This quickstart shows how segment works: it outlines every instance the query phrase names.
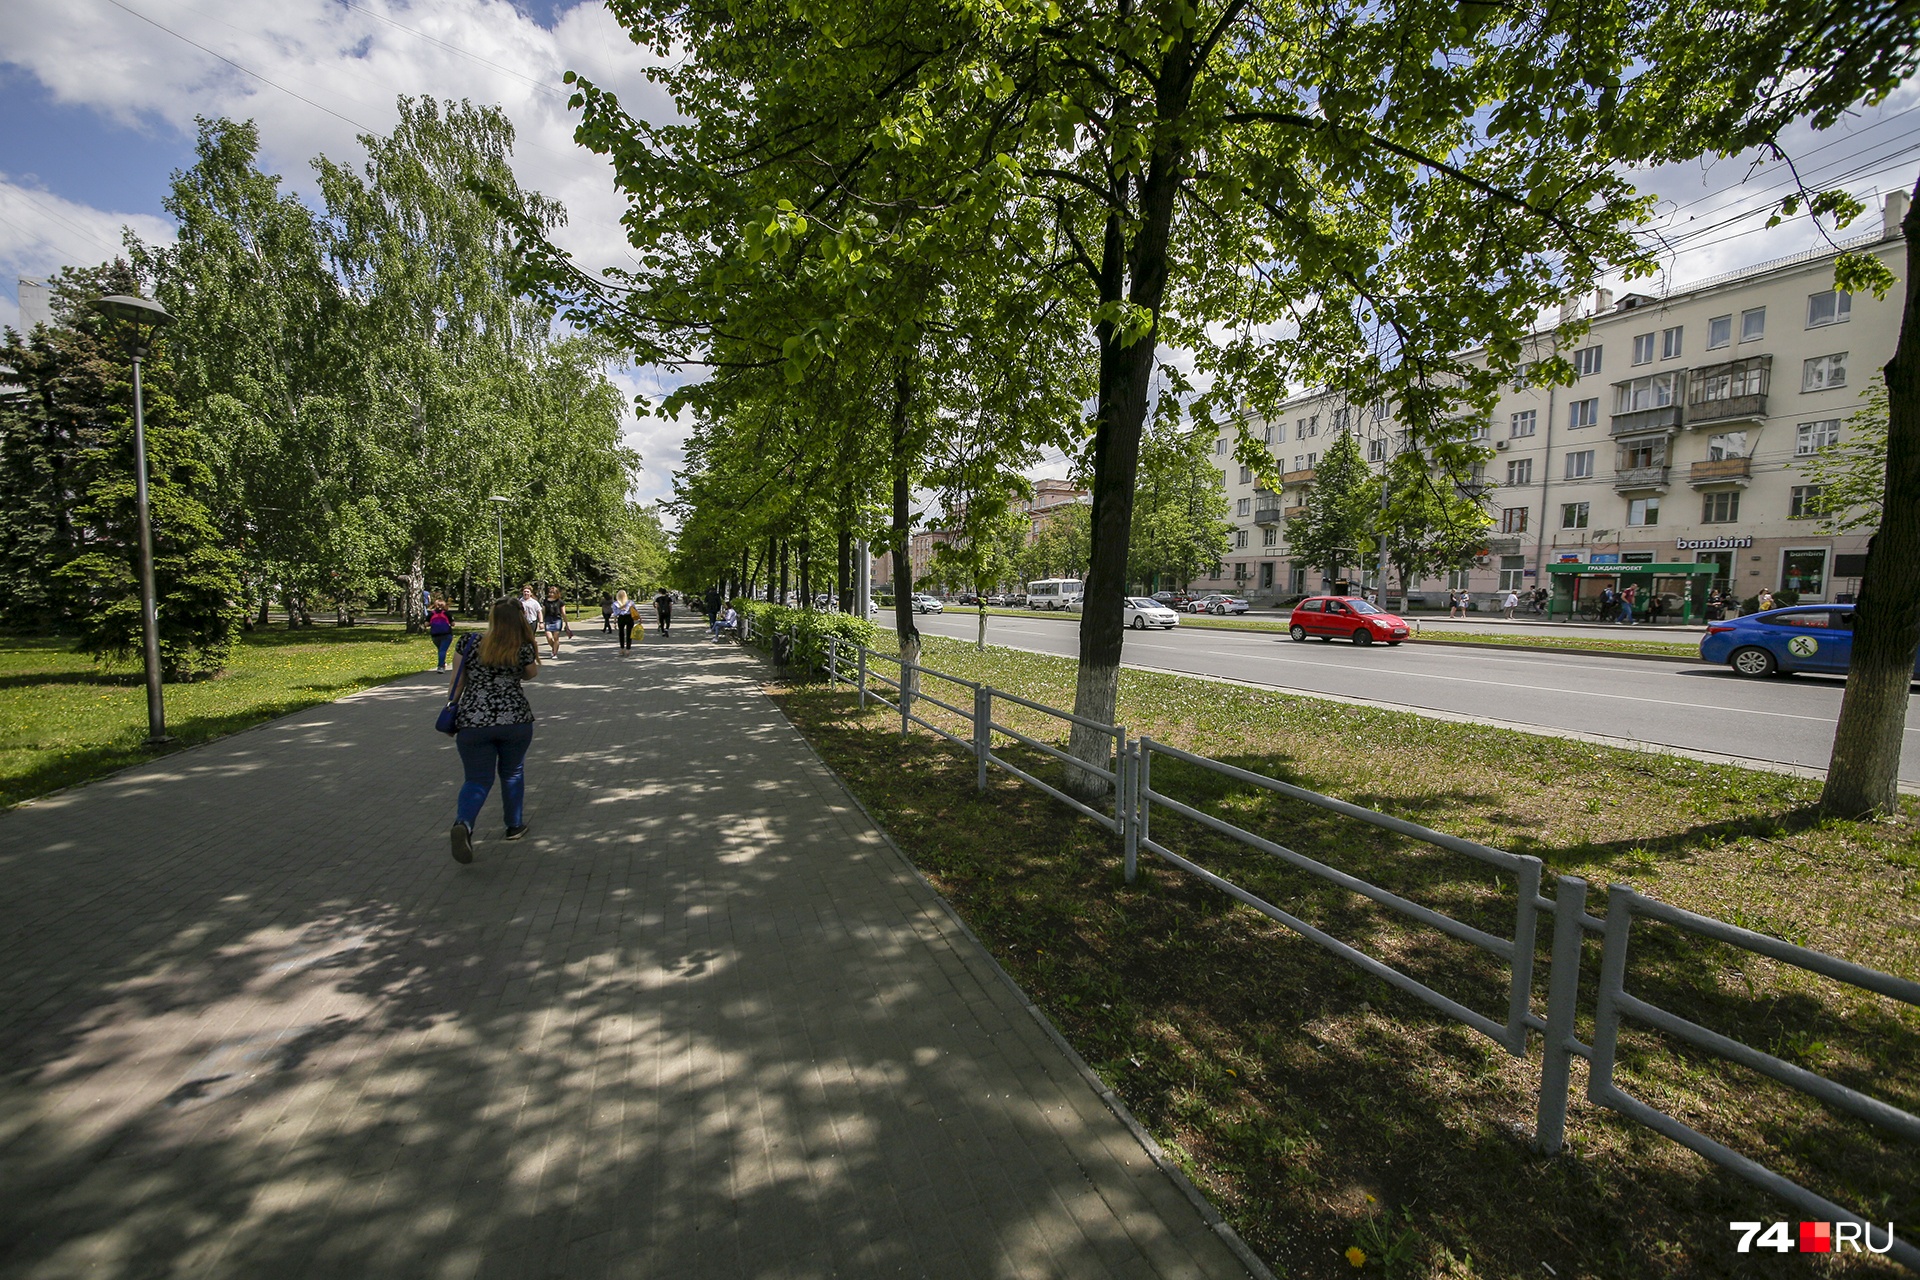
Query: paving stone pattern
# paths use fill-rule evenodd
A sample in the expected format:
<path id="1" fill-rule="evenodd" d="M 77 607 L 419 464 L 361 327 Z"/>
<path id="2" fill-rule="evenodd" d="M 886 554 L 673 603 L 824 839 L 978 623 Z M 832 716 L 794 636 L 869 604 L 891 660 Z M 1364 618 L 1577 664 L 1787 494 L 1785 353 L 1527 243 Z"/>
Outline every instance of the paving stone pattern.
<path id="1" fill-rule="evenodd" d="M 450 742 L 431 731 L 440 677 L 408 678 L 0 815 L 0 1269 L 10 1277 L 406 1277 L 1243 1276 L 1239 1263 L 1022 1007 L 985 956 L 893 853 L 755 684 L 756 661 L 686 632 L 625 656 L 591 631 L 530 689 L 540 720 L 528 766 L 530 838 L 503 843 L 497 792 L 481 822 L 474 864 L 455 865 L 446 848 L 459 767 Z"/>

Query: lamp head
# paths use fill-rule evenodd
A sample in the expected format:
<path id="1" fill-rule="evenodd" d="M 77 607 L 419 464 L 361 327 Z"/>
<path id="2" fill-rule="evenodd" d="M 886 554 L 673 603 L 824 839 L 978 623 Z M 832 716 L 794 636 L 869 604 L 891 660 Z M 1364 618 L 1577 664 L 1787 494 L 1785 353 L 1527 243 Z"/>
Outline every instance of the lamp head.
<path id="1" fill-rule="evenodd" d="M 157 330 L 173 322 L 174 318 L 158 302 L 132 295 L 110 295 L 94 300 L 91 304 L 93 308 L 109 318 L 130 326 L 132 330 L 132 344 L 137 354 L 143 354 Z"/>

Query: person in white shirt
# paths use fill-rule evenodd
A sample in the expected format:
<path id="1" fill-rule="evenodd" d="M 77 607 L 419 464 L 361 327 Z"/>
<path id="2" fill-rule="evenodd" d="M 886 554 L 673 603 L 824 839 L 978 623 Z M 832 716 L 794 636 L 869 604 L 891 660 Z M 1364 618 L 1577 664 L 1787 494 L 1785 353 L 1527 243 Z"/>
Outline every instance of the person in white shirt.
<path id="1" fill-rule="evenodd" d="M 538 634 L 542 625 L 543 615 L 542 605 L 535 595 L 533 585 L 529 583 L 523 586 L 519 603 L 530 627 Z"/>
<path id="2" fill-rule="evenodd" d="M 1504 615 L 1507 620 L 1513 620 L 1515 612 L 1519 602 L 1517 593 L 1511 590 L 1505 595 L 1503 602 Z"/>

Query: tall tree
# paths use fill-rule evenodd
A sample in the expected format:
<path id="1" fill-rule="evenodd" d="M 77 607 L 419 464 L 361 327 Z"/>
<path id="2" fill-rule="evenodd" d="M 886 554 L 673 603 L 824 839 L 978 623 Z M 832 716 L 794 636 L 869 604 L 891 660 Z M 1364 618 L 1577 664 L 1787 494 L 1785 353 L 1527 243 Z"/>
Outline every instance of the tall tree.
<path id="1" fill-rule="evenodd" d="M 1204 568 L 1219 563 L 1229 549 L 1232 530 L 1223 474 L 1212 462 L 1213 431 L 1188 428 L 1176 420 L 1177 405 L 1171 395 L 1162 394 L 1168 411 L 1143 439 L 1139 481 L 1131 541 L 1131 578 L 1153 591 L 1156 578 L 1163 576 L 1182 589 Z"/>
<path id="2" fill-rule="evenodd" d="M 1461 486 L 1419 453 L 1403 450 L 1387 465 L 1387 503 L 1373 517 L 1374 536 L 1385 539 L 1389 563 L 1405 595 L 1412 581 L 1463 567 L 1483 545 L 1492 520 L 1472 486 Z"/>
<path id="3" fill-rule="evenodd" d="M 1320 570 L 1327 578 L 1337 577 L 1343 567 L 1358 564 L 1375 544 L 1380 483 L 1370 474 L 1358 441 L 1351 431 L 1341 430 L 1319 458 L 1300 515 L 1287 521 L 1287 546 L 1294 558 Z"/>

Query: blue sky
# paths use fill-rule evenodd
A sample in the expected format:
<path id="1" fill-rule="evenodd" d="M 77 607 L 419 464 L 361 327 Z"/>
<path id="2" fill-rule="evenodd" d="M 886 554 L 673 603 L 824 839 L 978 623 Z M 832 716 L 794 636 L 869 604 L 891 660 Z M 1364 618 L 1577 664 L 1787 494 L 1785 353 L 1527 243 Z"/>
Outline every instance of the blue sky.
<path id="1" fill-rule="evenodd" d="M 554 0 L 206 0 L 5 0 L 0 10 L 0 262 L 0 325 L 17 321 L 16 279 L 110 256 L 125 225 L 152 242 L 171 236 L 162 205 L 170 172 L 190 162 L 195 115 L 251 116 L 261 125 L 264 160 L 297 190 L 310 193 L 308 162 L 316 153 L 353 159 L 358 131 L 391 127 L 396 94 L 424 94 L 500 103 L 520 131 L 515 164 L 523 182 L 565 202 L 571 219 L 562 239 L 583 264 L 617 264 L 626 250 L 607 167 L 574 145 L 560 74 L 572 68 L 617 91 L 630 109 L 657 115 L 666 105 L 641 75 L 647 58 L 598 4 Z M 1692 232 L 1671 262 L 1671 285 L 1812 247 L 1819 234 L 1805 219 L 1765 232 L 1762 213 L 1783 170 L 1734 159 L 1669 167 L 1639 177 L 1642 188 L 1659 193 L 1674 232 Z M 1920 92 L 1910 83 L 1885 104 L 1826 135 L 1788 140 L 1811 181 L 1839 181 L 1873 204 L 1890 188 L 1910 189 L 1920 165 Z M 682 428 L 648 418 L 630 424 L 629 438 L 647 460 L 642 497 L 664 497 L 682 454 Z M 649 370 L 620 370 L 615 375 L 631 394 L 660 390 Z"/>

